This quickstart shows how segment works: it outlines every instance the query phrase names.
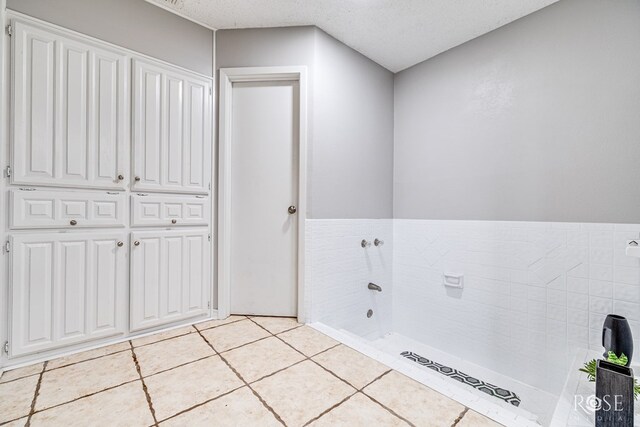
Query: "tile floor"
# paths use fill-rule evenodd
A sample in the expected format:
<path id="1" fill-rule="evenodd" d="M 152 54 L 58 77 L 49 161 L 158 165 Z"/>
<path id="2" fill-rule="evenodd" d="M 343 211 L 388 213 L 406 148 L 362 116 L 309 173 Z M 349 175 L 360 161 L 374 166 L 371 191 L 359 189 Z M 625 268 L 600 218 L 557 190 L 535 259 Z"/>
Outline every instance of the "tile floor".
<path id="1" fill-rule="evenodd" d="M 297 324 L 294 319 L 280 318 L 232 316 L 224 321 L 210 321 L 6 372 L 0 378 L 0 425 L 11 426 L 63 425 L 68 426 L 196 426 L 205 425 L 228 426 L 402 426 L 498 426 L 493 421 L 306 326 Z"/>

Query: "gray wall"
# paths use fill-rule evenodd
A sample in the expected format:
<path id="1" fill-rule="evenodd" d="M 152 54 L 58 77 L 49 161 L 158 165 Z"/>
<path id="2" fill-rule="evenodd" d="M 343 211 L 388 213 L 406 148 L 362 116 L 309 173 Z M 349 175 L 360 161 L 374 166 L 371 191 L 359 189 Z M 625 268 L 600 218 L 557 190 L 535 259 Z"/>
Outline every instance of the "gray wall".
<path id="1" fill-rule="evenodd" d="M 212 76 L 213 66 L 213 31 L 189 21 L 142 0 L 7 0 L 7 7 L 16 11 L 131 49 L 207 75 Z"/>
<path id="2" fill-rule="evenodd" d="M 393 93 L 393 74 L 314 27 L 289 27 L 289 28 L 222 30 L 216 33 L 216 68 L 255 66 L 307 65 L 309 71 L 308 106 L 309 135 L 308 140 L 308 218 L 390 218 L 392 213 Z"/>
<path id="3" fill-rule="evenodd" d="M 397 74 L 395 80 L 394 216 L 398 218 L 617 222 L 640 223 L 640 9 L 640 1 L 563 0 L 551 6 Z"/>
<path id="4" fill-rule="evenodd" d="M 314 112 L 315 132 L 312 150 L 311 189 L 311 202 L 314 218 L 392 218 L 393 195 L 393 74 L 377 64 L 318 29 L 316 45 L 315 95 Z"/>

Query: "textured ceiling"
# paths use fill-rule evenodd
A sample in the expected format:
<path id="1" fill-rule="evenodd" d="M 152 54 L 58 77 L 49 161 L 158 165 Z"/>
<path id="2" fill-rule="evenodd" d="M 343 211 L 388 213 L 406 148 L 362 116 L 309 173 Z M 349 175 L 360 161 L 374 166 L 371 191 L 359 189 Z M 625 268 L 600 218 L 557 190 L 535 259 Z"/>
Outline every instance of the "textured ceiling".
<path id="1" fill-rule="evenodd" d="M 397 72 L 504 25 L 553 3 L 558 0 L 146 0 L 216 29 L 220 29 L 316 25 L 332 36 L 392 71 Z"/>

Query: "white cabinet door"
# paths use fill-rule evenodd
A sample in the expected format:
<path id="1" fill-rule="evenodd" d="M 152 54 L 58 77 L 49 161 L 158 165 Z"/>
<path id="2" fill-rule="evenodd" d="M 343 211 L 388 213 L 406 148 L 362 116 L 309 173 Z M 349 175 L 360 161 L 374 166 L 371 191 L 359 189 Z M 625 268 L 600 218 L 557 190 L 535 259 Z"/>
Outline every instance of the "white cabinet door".
<path id="1" fill-rule="evenodd" d="M 212 139 L 211 132 L 211 80 L 159 63 L 135 59 L 133 63 L 134 74 L 133 89 L 133 119 L 134 171 L 135 179 L 132 188 L 136 190 L 153 191 L 199 193 L 207 193 L 209 189 Z"/>
<path id="2" fill-rule="evenodd" d="M 130 330 L 135 331 L 185 319 L 207 314 L 211 291 L 210 270 L 210 246 L 207 229 L 201 230 L 181 230 L 133 232 L 131 236 L 131 249 Z"/>
<path id="3" fill-rule="evenodd" d="M 43 233 L 14 235 L 11 240 L 12 266 L 11 296 L 12 302 L 10 336 L 10 357 L 14 357 L 124 333 L 126 328 L 127 258 L 126 234 L 122 232 L 94 233 Z"/>
<path id="4" fill-rule="evenodd" d="M 82 191 L 78 192 L 58 190 L 26 189 L 10 189 L 10 229 L 48 228 L 75 228 L 98 227 L 124 227 L 126 223 L 126 203 L 127 197 L 124 192 L 96 191 Z"/>
<path id="5" fill-rule="evenodd" d="M 77 37 L 73 38 L 29 24 L 13 20 L 13 107 L 12 182 L 16 184 L 48 185 L 113 189 L 124 189 L 129 160 L 128 60 L 125 54 L 99 46 L 94 42 Z"/>
<path id="6" fill-rule="evenodd" d="M 132 196 L 132 205 L 131 226 L 204 226 L 209 225 L 209 200 L 207 196 L 190 195 L 186 196 L 182 195 L 160 196 L 136 194 Z"/>

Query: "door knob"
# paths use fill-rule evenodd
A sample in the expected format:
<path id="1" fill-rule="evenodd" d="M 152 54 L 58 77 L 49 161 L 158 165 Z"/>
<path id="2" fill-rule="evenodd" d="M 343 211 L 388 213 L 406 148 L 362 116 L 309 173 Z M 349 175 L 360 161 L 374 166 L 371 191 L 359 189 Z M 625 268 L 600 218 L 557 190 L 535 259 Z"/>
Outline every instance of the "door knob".
<path id="1" fill-rule="evenodd" d="M 177 222 L 177 220 L 176 219 L 172 219 L 171 222 L 172 224 L 176 224 Z"/>
<path id="2" fill-rule="evenodd" d="M 118 178 L 119 181 L 124 180 L 124 176 L 121 174 L 119 174 L 117 178 Z"/>
<path id="3" fill-rule="evenodd" d="M 71 220 L 70 223 L 70 225 L 75 226 L 77 223 L 77 221 L 75 220 Z"/>
<path id="4" fill-rule="evenodd" d="M 297 208 L 294 206 L 289 206 L 288 211 L 289 214 L 295 214 L 297 212 Z"/>
<path id="5" fill-rule="evenodd" d="M 142 179 L 138 176 L 135 176 L 134 180 L 137 182 L 141 180 Z"/>
<path id="6" fill-rule="evenodd" d="M 140 242 L 136 240 L 135 242 L 134 240 L 134 245 L 137 246 L 141 245 L 140 244 Z"/>
<path id="7" fill-rule="evenodd" d="M 125 244 L 121 241 L 118 241 L 117 244 L 118 247 L 121 247 Z"/>

